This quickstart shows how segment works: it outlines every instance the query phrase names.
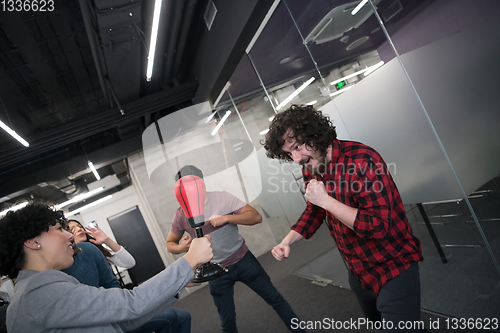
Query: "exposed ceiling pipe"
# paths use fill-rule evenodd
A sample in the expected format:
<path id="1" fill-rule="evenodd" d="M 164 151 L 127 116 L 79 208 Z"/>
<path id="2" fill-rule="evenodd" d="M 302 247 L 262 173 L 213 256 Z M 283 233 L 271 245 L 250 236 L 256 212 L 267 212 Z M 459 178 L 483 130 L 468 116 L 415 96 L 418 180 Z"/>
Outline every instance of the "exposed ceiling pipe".
<path id="1" fill-rule="evenodd" d="M 172 26 L 168 33 L 168 39 L 166 57 L 164 66 L 163 77 L 163 85 L 168 87 L 171 82 L 172 69 L 172 65 L 177 44 L 179 34 L 179 30 L 181 23 L 183 19 L 183 15 L 185 4 L 185 0 L 176 0 L 175 3 L 175 7 L 171 14 Z"/>
<path id="2" fill-rule="evenodd" d="M 57 181 L 62 178 L 76 178 L 88 172 L 87 161 L 86 156 L 82 155 L 67 160 L 63 160 L 54 156 L 50 162 L 36 166 L 36 171 L 18 171 L 14 174 L 8 173 L 0 176 L 1 183 L 0 190 L 0 203 L 20 196 L 24 194 L 29 193 L 39 188 L 38 184 L 43 182 L 48 183 L 51 181 Z M 110 163 L 114 163 L 142 149 L 142 141 L 140 137 L 134 137 L 109 146 L 89 154 L 89 158 L 99 163 L 103 162 Z M 26 164 L 19 169 L 30 166 Z"/>
<path id="3" fill-rule="evenodd" d="M 109 93 L 106 86 L 105 80 L 105 76 L 103 73 L 103 67 L 102 54 L 98 51 L 97 47 L 100 47 L 100 43 L 97 42 L 94 36 L 95 32 L 92 25 L 90 9 L 89 8 L 89 4 L 87 0 L 79 0 L 79 4 L 82 12 L 82 16 L 89 41 L 89 43 L 94 61 L 100 85 L 104 95 L 107 104 L 111 106 L 109 97 Z"/>
<path id="4" fill-rule="evenodd" d="M 177 51 L 175 55 L 172 67 L 172 77 L 174 85 L 178 85 L 178 76 L 180 67 L 184 56 L 184 52 L 189 34 L 190 33 L 190 29 L 196 8 L 198 0 L 190 0 L 186 5 L 184 17 L 182 21 L 182 26 L 180 29 L 180 33 L 179 40 L 177 46 Z"/>
<path id="5" fill-rule="evenodd" d="M 116 95 L 112 85 L 110 81 L 107 78 L 106 81 L 109 86 L 109 88 L 113 98 L 114 99 L 121 114 L 124 115 L 124 110 L 121 105 Z"/>
<path id="6" fill-rule="evenodd" d="M 148 113 L 160 111 L 172 106 L 191 101 L 195 94 L 198 88 L 198 82 L 191 82 L 174 88 L 154 94 L 146 96 L 136 101 L 123 105 L 124 109 L 128 112 L 124 115 L 117 114 L 115 109 L 105 111 L 94 117 L 90 121 L 86 120 L 79 121 L 52 129 L 49 133 L 29 138 L 32 143 L 30 149 L 19 151 L 18 146 L 10 142 L 0 147 L 2 151 L 2 159 L 0 162 L 0 169 L 10 165 L 28 160 L 43 153 L 56 149 L 73 142 L 115 127 L 123 123 L 139 118 Z"/>

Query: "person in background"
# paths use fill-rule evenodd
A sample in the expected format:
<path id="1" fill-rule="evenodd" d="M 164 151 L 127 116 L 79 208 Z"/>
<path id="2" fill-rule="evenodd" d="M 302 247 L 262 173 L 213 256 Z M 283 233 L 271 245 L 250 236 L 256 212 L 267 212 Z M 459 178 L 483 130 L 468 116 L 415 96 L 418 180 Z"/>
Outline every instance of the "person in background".
<path id="1" fill-rule="evenodd" d="M 106 233 L 97 226 L 93 227 L 84 228 L 80 222 L 76 220 L 70 219 L 68 222 L 68 226 L 74 237 L 75 243 L 89 242 L 93 244 L 101 251 L 108 261 L 116 266 L 128 269 L 134 267 L 136 263 L 134 257 L 124 248 L 108 237 Z M 105 244 L 112 252 L 102 245 Z"/>
<path id="2" fill-rule="evenodd" d="M 188 283 L 194 278 L 194 268 L 212 258 L 212 252 L 209 235 L 193 240 L 188 253 L 139 286 L 131 290 L 116 288 L 105 289 L 83 285 L 76 279 L 60 271 L 71 266 L 74 260 L 74 237 L 66 228 L 67 222 L 62 213 L 43 203 L 31 203 L 17 211 L 10 211 L 0 221 L 0 275 L 6 275 L 16 280 L 15 292 L 7 311 L 7 327 L 9 332 L 83 332 L 101 332 L 106 333 L 127 331 L 140 326 L 171 305 L 175 300 L 174 296 Z"/>
<path id="3" fill-rule="evenodd" d="M 329 118 L 309 105 L 293 106 L 275 116 L 265 137 L 264 146 L 268 157 L 288 161 L 301 165 L 306 188 L 305 197 L 308 201 L 305 211 L 285 238 L 272 251 L 273 256 L 280 261 L 289 256 L 291 244 L 303 238 L 310 238 L 323 223 L 326 217 L 330 233 L 349 268 L 349 283 L 366 317 L 373 322 L 390 321 L 396 329 L 400 322 L 420 321 L 420 283 L 418 262 L 423 260 L 420 242 L 414 235 L 407 219 L 401 197 L 384 160 L 376 150 L 359 142 L 337 140 L 336 130 Z"/>
<path id="4" fill-rule="evenodd" d="M 113 273 L 109 264 L 102 252 L 95 246 L 89 242 L 82 242 L 74 246 L 74 262 L 70 267 L 60 270 L 63 272 L 76 278 L 80 283 L 96 287 L 113 288 L 120 288 L 120 283 Z"/>
<path id="5" fill-rule="evenodd" d="M 205 201 L 204 216 L 210 216 L 202 227 L 203 234 L 211 234 L 214 254 L 213 262 L 218 263 L 222 266 L 228 268 L 228 273 L 209 282 L 210 291 L 219 314 L 223 332 L 237 332 L 236 315 L 234 300 L 234 286 L 237 281 L 244 283 L 256 293 L 273 308 L 290 331 L 295 331 L 291 328 L 292 320 L 297 317 L 290 305 L 273 285 L 270 278 L 258 261 L 248 248 L 243 238 L 238 231 L 238 224 L 250 226 L 262 222 L 262 216 L 252 207 L 226 191 L 212 192 L 207 191 Z M 167 239 L 166 245 L 169 252 L 176 254 L 188 251 L 195 236 L 194 229 L 190 227 L 189 223 L 182 209 L 179 207 L 176 212 L 172 223 L 172 227 Z M 176 181 L 183 176 L 194 175 L 203 179 L 203 174 L 201 170 L 191 165 L 185 165 L 175 176 Z M 185 231 L 190 235 L 182 237 Z"/>
<path id="6" fill-rule="evenodd" d="M 119 282 L 112 272 L 106 260 L 127 269 L 135 266 L 135 260 L 131 254 L 122 247 L 108 237 L 99 227 L 90 228 L 84 228 L 80 222 L 76 220 L 68 220 L 68 230 L 72 232 L 76 244 L 74 262 L 72 266 L 62 271 L 74 277 L 81 283 L 96 287 L 113 288 L 121 287 Z M 191 315 L 186 311 L 171 307 L 165 310 L 151 319 L 146 323 L 128 333 L 148 333 L 152 332 L 163 333 L 189 333 L 191 330 Z M 113 254 L 101 245 L 105 244 L 113 250 Z"/>

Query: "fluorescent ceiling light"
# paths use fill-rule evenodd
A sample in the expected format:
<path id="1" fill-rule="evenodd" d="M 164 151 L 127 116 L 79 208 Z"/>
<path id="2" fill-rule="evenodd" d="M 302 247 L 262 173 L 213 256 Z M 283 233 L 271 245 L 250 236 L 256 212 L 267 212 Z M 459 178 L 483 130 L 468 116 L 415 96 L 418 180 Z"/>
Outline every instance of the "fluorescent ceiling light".
<path id="1" fill-rule="evenodd" d="M 88 164 L 90 168 L 94 174 L 97 180 L 100 180 L 101 178 L 92 162 L 90 161 L 88 161 Z"/>
<path id="2" fill-rule="evenodd" d="M 211 135 L 214 136 L 218 131 L 222 125 L 224 123 L 231 113 L 231 112 L 232 111 L 228 110 L 223 117 L 216 127 L 212 132 Z"/>
<path id="3" fill-rule="evenodd" d="M 152 25 L 150 45 L 148 59 L 147 70 L 146 77 L 147 81 L 151 81 L 152 74 L 154 61 L 155 52 L 157 39 L 159 22 L 161 9 L 162 0 L 156 0 L 155 3 L 153 21 Z"/>
<path id="4" fill-rule="evenodd" d="M 282 102 L 276 107 L 276 110 L 278 110 L 284 106 L 294 98 L 309 85 L 316 79 L 313 77 L 312 77 L 308 80 L 297 89 L 291 94 Z"/>
<path id="5" fill-rule="evenodd" d="M 0 127 L 26 147 L 29 147 L 29 143 L 25 140 L 9 127 L 1 121 L 0 122 Z"/>
<path id="6" fill-rule="evenodd" d="M 101 192 L 104 188 L 105 187 L 99 187 L 99 188 L 77 196 L 67 201 L 57 205 L 54 207 L 58 210 L 70 204 L 81 201 L 96 194 L 97 193 Z"/>
<path id="7" fill-rule="evenodd" d="M 227 91 L 231 85 L 230 81 L 228 81 L 223 88 L 219 94 L 219 95 L 213 104 L 214 109 L 218 104 L 225 93 Z"/>
<path id="8" fill-rule="evenodd" d="M 363 73 L 367 71 L 370 68 L 365 68 L 365 69 L 358 71 L 354 73 L 341 78 L 330 83 L 330 85 L 335 85 L 337 83 L 348 79 Z"/>
<path id="9" fill-rule="evenodd" d="M 354 9 L 351 13 L 353 15 L 357 14 L 357 12 L 369 1 L 367 0 L 362 0 Z"/>
<path id="10" fill-rule="evenodd" d="M 28 205 L 28 201 L 21 203 L 11 207 L 1 212 L 0 211 L 0 216 L 7 214 L 7 212 L 11 211 L 15 211 L 20 209 L 23 208 Z"/>
<path id="11" fill-rule="evenodd" d="M 366 76 L 370 74 L 374 71 L 380 67 L 384 64 L 384 61 L 382 61 L 378 63 L 377 64 L 370 67 L 368 69 L 365 73 L 364 76 Z"/>
<path id="12" fill-rule="evenodd" d="M 261 135 L 265 135 L 269 130 L 269 128 L 265 130 L 260 132 L 259 134 Z"/>
<path id="13" fill-rule="evenodd" d="M 205 124 L 211 121 L 214 117 L 216 113 L 217 112 L 213 112 L 207 119 L 205 122 Z"/>
<path id="14" fill-rule="evenodd" d="M 306 105 L 313 105 L 317 103 L 317 100 L 314 100 L 310 102 L 305 104 Z"/>
<path id="15" fill-rule="evenodd" d="M 66 214 L 65 215 L 66 218 L 72 216 L 85 210 L 89 208 L 99 204 L 112 198 L 112 195 L 107 195 L 109 196 L 104 197 L 89 204 L 70 212 Z"/>
<path id="16" fill-rule="evenodd" d="M 269 119 L 269 121 L 272 121 L 275 117 L 276 116 L 271 116 Z"/>
<path id="17" fill-rule="evenodd" d="M 355 85 L 353 85 L 343 88 L 340 90 L 330 94 L 330 97 L 332 97 L 336 95 L 340 94 L 352 88 Z"/>
<path id="18" fill-rule="evenodd" d="M 331 82 L 330 85 L 333 85 L 337 83 L 348 79 L 363 73 L 369 72 L 368 74 L 372 72 L 384 64 L 383 60 L 375 65 L 371 66 L 359 71 Z M 365 76 L 367 75 L 366 73 Z"/>

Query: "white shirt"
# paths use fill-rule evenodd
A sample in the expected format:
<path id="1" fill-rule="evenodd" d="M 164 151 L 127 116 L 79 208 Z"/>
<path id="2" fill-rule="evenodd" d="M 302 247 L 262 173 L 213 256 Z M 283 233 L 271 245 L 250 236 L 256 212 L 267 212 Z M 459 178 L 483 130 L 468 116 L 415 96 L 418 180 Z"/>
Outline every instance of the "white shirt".
<path id="1" fill-rule="evenodd" d="M 124 269 L 129 269 L 135 266 L 136 262 L 133 256 L 122 246 L 120 250 L 114 253 L 112 257 L 107 258 L 110 262 L 119 267 L 126 268 Z"/>

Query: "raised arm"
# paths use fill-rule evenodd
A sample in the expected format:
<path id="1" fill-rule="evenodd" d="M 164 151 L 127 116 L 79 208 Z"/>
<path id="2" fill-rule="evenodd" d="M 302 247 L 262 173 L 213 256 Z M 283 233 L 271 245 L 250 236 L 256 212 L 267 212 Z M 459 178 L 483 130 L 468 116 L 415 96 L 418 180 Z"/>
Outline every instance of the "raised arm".
<path id="1" fill-rule="evenodd" d="M 43 300 L 43 305 L 28 301 L 29 305 L 22 311 L 27 318 L 41 318 L 45 328 L 57 328 L 93 326 L 104 326 L 108 323 L 110 332 L 112 323 L 123 323 L 127 321 L 130 327 L 134 327 L 134 320 L 143 321 L 152 317 L 172 304 L 175 295 L 189 282 L 194 278 L 194 269 L 200 264 L 209 261 L 212 257 L 212 251 L 210 241 L 210 234 L 203 237 L 193 240 L 189 252 L 170 265 L 164 270 L 132 290 L 114 288 L 108 289 L 92 287 L 77 283 L 77 281 L 67 275 L 54 270 L 49 270 L 40 275 L 43 279 L 36 279 L 34 287 L 23 296 L 31 300 Z M 53 311 L 53 309 L 63 306 L 64 311 Z"/>
<path id="2" fill-rule="evenodd" d="M 290 251 L 290 245 L 299 240 L 303 238 L 303 236 L 292 229 L 287 235 L 282 241 L 282 242 L 273 248 L 271 252 L 274 257 L 279 261 L 281 261 L 285 258 L 288 258 Z"/>
<path id="3" fill-rule="evenodd" d="M 222 225 L 228 223 L 244 225 L 254 225 L 262 222 L 262 217 L 258 211 L 251 206 L 247 204 L 241 210 L 238 214 L 218 215 L 214 215 L 210 217 L 209 221 L 213 227 L 221 226 Z"/>
<path id="4" fill-rule="evenodd" d="M 187 235 L 183 237 L 172 232 L 169 232 L 168 239 L 167 237 L 166 245 L 167 249 L 170 253 L 177 254 L 183 253 L 188 251 L 190 247 L 192 241 L 191 237 Z M 179 240 L 180 242 L 182 237 L 182 241 L 179 245 Z"/>
<path id="5" fill-rule="evenodd" d="M 99 245 L 105 244 L 107 246 L 115 253 L 119 251 L 122 247 L 114 241 L 103 231 L 97 226 L 95 227 L 87 227 L 86 230 L 87 234 L 88 234 L 94 238 L 95 239 L 90 239 L 90 242 Z"/>
<path id="6" fill-rule="evenodd" d="M 333 214 L 336 217 L 344 224 L 349 228 L 353 229 L 354 222 L 358 211 L 358 209 L 346 205 L 335 199 L 328 194 L 323 183 L 314 179 L 312 179 L 309 183 L 306 189 L 305 197 L 309 202 L 322 208 Z"/>

